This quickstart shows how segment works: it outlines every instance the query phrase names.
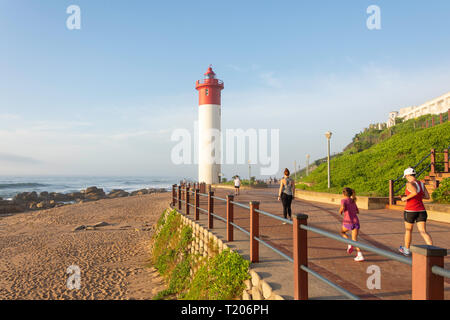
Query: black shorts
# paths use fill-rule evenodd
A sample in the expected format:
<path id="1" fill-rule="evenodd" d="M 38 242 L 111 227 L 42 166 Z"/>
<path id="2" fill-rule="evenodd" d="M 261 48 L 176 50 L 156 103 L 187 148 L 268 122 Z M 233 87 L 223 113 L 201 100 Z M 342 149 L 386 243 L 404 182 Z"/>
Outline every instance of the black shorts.
<path id="1" fill-rule="evenodd" d="M 416 222 L 426 222 L 427 220 L 427 213 L 426 211 L 410 212 L 404 211 L 404 221 L 412 224 Z"/>
<path id="2" fill-rule="evenodd" d="M 236 189 L 239 189 L 241 187 L 239 186 L 235 186 Z"/>

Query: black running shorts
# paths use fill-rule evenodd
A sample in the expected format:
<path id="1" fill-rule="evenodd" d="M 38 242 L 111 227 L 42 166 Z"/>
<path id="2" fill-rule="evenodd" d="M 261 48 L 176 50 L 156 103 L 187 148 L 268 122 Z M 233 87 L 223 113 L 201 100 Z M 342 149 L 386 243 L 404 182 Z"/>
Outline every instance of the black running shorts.
<path id="1" fill-rule="evenodd" d="M 404 221 L 412 224 L 416 222 L 426 222 L 427 220 L 427 213 L 426 211 L 410 212 L 404 211 Z"/>

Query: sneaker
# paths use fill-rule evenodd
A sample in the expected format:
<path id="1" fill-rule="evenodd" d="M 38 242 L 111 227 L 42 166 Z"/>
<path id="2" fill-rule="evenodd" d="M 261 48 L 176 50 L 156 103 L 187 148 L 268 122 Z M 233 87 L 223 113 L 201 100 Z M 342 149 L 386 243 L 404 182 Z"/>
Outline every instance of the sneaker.
<path id="1" fill-rule="evenodd" d="M 353 252 L 353 246 L 349 245 L 348 244 L 347 253 L 350 254 Z"/>
<path id="2" fill-rule="evenodd" d="M 364 256 L 363 258 L 362 254 L 358 254 L 354 259 L 354 261 L 359 262 L 365 261 L 364 260 Z"/>
<path id="3" fill-rule="evenodd" d="M 400 246 L 399 251 L 400 252 L 404 255 L 406 256 L 410 256 L 411 254 L 410 250 L 402 246 Z"/>

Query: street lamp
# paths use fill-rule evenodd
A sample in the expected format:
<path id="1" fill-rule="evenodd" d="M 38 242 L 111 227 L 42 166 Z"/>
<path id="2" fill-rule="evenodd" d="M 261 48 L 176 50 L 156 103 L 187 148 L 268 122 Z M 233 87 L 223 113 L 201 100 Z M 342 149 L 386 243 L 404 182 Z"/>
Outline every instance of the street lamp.
<path id="1" fill-rule="evenodd" d="M 327 154 L 328 172 L 328 188 L 329 190 L 331 186 L 330 175 L 330 141 L 332 134 L 333 133 L 329 131 L 325 133 L 325 135 L 327 139 Z"/>

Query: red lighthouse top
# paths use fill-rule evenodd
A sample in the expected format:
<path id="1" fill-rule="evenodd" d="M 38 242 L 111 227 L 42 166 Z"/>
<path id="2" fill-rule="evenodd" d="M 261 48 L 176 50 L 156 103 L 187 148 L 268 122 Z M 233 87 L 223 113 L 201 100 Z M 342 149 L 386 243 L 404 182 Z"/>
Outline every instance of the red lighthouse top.
<path id="1" fill-rule="evenodd" d="M 224 84 L 222 80 L 216 79 L 216 75 L 212 69 L 211 64 L 207 70 L 205 74 L 205 79 L 196 81 L 196 88 L 199 92 L 199 105 L 212 104 L 221 105 L 221 92 L 224 88 Z"/>

